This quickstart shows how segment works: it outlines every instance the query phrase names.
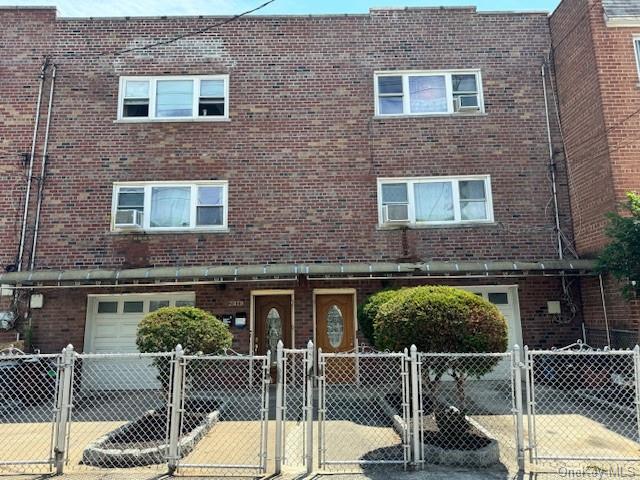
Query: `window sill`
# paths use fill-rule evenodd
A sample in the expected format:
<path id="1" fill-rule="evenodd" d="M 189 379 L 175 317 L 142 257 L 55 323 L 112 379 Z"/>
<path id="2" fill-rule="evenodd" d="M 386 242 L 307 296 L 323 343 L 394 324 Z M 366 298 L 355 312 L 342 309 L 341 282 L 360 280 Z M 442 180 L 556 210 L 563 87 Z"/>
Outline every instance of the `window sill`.
<path id="1" fill-rule="evenodd" d="M 113 123 L 118 124 L 129 124 L 152 123 L 198 123 L 221 122 L 229 122 L 231 121 L 229 117 L 214 117 L 208 118 L 204 117 L 202 118 L 176 118 L 156 119 L 142 118 L 138 119 L 134 118 L 125 118 L 114 120 Z"/>
<path id="2" fill-rule="evenodd" d="M 455 228 L 453 229 L 468 228 L 497 227 L 499 224 L 493 221 L 488 222 L 473 222 L 467 223 L 445 224 L 418 225 L 416 224 L 390 225 L 377 225 L 375 230 L 382 231 L 393 231 L 407 229 L 411 230 L 432 229 L 446 229 Z"/>
<path id="3" fill-rule="evenodd" d="M 225 228 L 223 229 L 184 229 L 162 230 L 157 231 L 147 230 L 111 230 L 108 235 L 151 235 L 174 234 L 225 234 L 230 233 L 230 228 Z"/>
<path id="4" fill-rule="evenodd" d="M 374 120 L 397 119 L 425 118 L 452 118 L 485 117 L 489 114 L 485 112 L 478 112 L 476 113 L 440 113 L 418 114 L 408 114 L 386 115 L 374 115 Z"/>

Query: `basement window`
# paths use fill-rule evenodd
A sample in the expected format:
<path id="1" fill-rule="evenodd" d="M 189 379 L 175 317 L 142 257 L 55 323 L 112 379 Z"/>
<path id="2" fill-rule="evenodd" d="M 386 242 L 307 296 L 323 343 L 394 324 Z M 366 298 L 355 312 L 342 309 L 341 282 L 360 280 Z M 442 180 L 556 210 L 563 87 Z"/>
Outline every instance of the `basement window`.
<path id="1" fill-rule="evenodd" d="M 385 227 L 400 225 L 419 226 L 482 223 L 493 222 L 493 215 L 490 176 L 470 176 L 468 177 L 428 177 L 388 178 L 378 179 L 378 191 L 379 225 Z"/>
<path id="2" fill-rule="evenodd" d="M 120 77 L 120 89 L 118 115 L 118 120 L 127 121 L 194 121 L 224 120 L 228 119 L 228 75 L 214 75 L 208 76 Z"/>
<path id="3" fill-rule="evenodd" d="M 227 226 L 228 183 L 224 181 L 199 181 L 195 182 L 163 182 L 119 183 L 114 185 L 113 199 L 112 231 L 144 231 L 157 232 L 214 230 L 226 230 Z"/>
<path id="4" fill-rule="evenodd" d="M 420 71 L 398 72 L 380 72 L 375 74 L 375 116 L 439 115 L 479 113 L 484 112 L 480 70 L 457 70 L 455 71 Z"/>

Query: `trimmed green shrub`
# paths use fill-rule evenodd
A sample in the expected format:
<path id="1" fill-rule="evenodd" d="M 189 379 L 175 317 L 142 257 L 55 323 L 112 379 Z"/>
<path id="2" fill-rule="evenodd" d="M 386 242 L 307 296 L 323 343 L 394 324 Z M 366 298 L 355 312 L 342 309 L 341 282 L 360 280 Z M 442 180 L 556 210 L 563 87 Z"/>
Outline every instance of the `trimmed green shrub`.
<path id="1" fill-rule="evenodd" d="M 219 354 L 232 345 L 232 336 L 228 327 L 213 315 L 203 310 L 193 307 L 164 307 L 148 314 L 140 323 L 137 330 L 136 343 L 140 351 L 147 353 L 172 351 L 179 343 L 187 354 L 196 354 L 201 352 L 205 354 Z M 154 358 L 154 364 L 158 370 L 158 378 L 165 390 L 170 391 L 169 379 L 170 379 L 171 364 L 168 357 Z M 190 369 L 192 375 L 195 369 Z"/>
<path id="2" fill-rule="evenodd" d="M 377 292 L 368 297 L 364 303 L 359 306 L 358 311 L 358 321 L 359 329 L 368 341 L 374 344 L 374 330 L 373 323 L 380 307 L 382 305 L 395 296 L 400 290 L 392 289 L 388 289 Z"/>
<path id="3" fill-rule="evenodd" d="M 207 354 L 217 354 L 232 346 L 232 336 L 228 327 L 214 316 L 206 311 L 193 307 L 164 307 L 150 313 L 140 322 L 137 332 L 136 343 L 141 352 L 161 352 L 174 350 L 179 343 L 187 354 L 194 354 L 200 352 Z"/>
<path id="4" fill-rule="evenodd" d="M 508 344 L 506 320 L 495 306 L 475 294 L 455 288 L 442 286 L 426 286 L 404 289 L 379 306 L 373 325 L 375 345 L 378 350 L 401 351 L 415 344 L 419 352 L 473 353 L 504 352 Z M 470 426 L 466 419 L 466 401 L 465 388 L 466 380 L 471 376 L 478 378 L 490 372 L 498 365 L 500 358 L 493 356 L 426 356 L 422 358 L 423 390 L 429 400 L 424 405 L 431 405 L 441 432 L 456 438 L 465 434 Z M 439 394 L 443 377 L 448 375 L 454 380 L 457 409 L 442 401 Z"/>
<path id="5" fill-rule="evenodd" d="M 455 288 L 442 286 L 425 286 L 403 289 L 380 306 L 374 320 L 374 338 L 376 348 L 383 350 L 400 351 L 415 344 L 420 352 L 504 352 L 507 347 L 507 325 L 503 316 L 495 306 L 475 294 Z"/>

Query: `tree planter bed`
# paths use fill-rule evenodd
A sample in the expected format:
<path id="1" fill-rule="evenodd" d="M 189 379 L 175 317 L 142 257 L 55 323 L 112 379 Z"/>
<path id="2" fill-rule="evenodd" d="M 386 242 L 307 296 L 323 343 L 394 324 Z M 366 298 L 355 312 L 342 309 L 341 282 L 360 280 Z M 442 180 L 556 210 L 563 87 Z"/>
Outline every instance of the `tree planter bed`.
<path id="1" fill-rule="evenodd" d="M 161 412 L 150 410 L 137 420 L 125 424 L 91 443 L 84 449 L 81 464 L 105 468 L 128 468 L 166 463 L 169 452 L 169 445 L 167 439 L 167 416 L 166 411 Z M 178 450 L 181 457 L 188 455 L 196 445 L 211 429 L 219 419 L 221 406 L 209 401 L 206 409 L 200 401 L 197 405 L 185 406 L 185 410 L 180 438 L 178 444 Z"/>
<path id="2" fill-rule="evenodd" d="M 430 416 L 424 418 L 423 427 L 424 459 L 426 463 L 454 466 L 485 467 L 490 467 L 500 462 L 499 443 L 475 422 L 467 417 L 467 421 L 473 426 L 466 434 L 456 437 L 444 432 L 439 431 L 434 419 Z"/>

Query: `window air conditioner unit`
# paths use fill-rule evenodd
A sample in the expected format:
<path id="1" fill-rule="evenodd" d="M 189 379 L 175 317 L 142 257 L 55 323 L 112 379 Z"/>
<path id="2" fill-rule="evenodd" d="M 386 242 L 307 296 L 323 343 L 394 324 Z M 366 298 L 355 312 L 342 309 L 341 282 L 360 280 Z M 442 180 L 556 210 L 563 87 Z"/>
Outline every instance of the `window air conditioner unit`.
<path id="1" fill-rule="evenodd" d="M 458 95 L 454 100 L 454 110 L 457 112 L 471 112 L 480 110 L 479 99 L 477 94 Z"/>
<path id="2" fill-rule="evenodd" d="M 384 223 L 406 223 L 409 221 L 408 208 L 408 204 L 391 204 L 383 205 L 383 219 Z"/>
<path id="3" fill-rule="evenodd" d="M 131 209 L 129 210 L 119 210 L 116 212 L 115 225 L 116 228 L 125 229 L 137 229 L 142 228 L 143 220 L 143 213 L 138 210 Z"/>

